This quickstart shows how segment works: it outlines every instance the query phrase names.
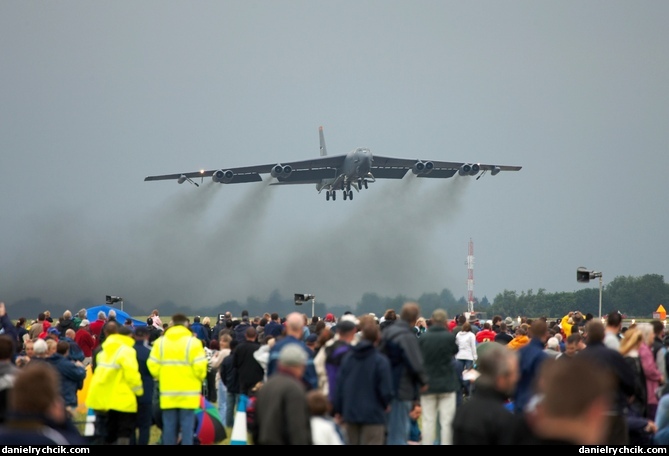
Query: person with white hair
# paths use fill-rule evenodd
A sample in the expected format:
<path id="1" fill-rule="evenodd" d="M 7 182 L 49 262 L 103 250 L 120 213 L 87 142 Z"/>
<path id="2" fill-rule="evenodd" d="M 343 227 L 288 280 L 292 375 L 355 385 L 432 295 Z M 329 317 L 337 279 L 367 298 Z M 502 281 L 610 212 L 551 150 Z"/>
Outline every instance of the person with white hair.
<path id="1" fill-rule="evenodd" d="M 97 314 L 97 319 L 90 323 L 90 332 L 94 339 L 97 347 L 101 344 L 101 339 L 102 331 L 107 319 L 106 315 L 104 311 L 100 310 Z"/>
<path id="2" fill-rule="evenodd" d="M 558 339 L 554 336 L 548 339 L 546 343 L 546 347 L 543 351 L 553 358 L 557 358 L 560 354 L 561 353 Z"/>
<path id="3" fill-rule="evenodd" d="M 294 312 L 286 316 L 285 336 L 280 339 L 276 343 L 270 350 L 267 371 L 268 380 L 274 373 L 278 365 L 278 360 L 280 352 L 285 346 L 294 344 L 297 345 L 307 354 L 308 358 L 303 380 L 308 389 L 314 389 L 318 387 L 318 377 L 314 366 L 313 353 L 306 345 L 302 339 L 304 323 L 302 313 Z"/>
<path id="4" fill-rule="evenodd" d="M 116 312 L 114 309 L 110 309 L 107 315 L 106 321 L 103 326 L 102 329 L 99 339 L 99 343 L 100 345 L 105 342 L 107 332 L 106 328 L 109 324 L 109 323 L 113 322 L 120 326 L 121 326 L 116 317 Z"/>
<path id="5" fill-rule="evenodd" d="M 37 358 L 41 358 L 43 359 L 47 357 L 48 346 L 47 345 L 46 341 L 43 339 L 36 339 L 33 346 L 34 353 L 34 357 Z"/>
<path id="6" fill-rule="evenodd" d="M 56 326 L 56 328 L 59 332 L 59 336 L 62 338 L 66 336 L 66 332 L 69 328 L 76 331 L 76 326 L 72 318 L 72 314 L 70 310 L 66 310 L 63 314 L 62 317 Z"/>
<path id="7" fill-rule="evenodd" d="M 646 402 L 646 418 L 654 420 L 658 404 L 658 398 L 656 391 L 659 387 L 665 383 L 665 376 L 657 367 L 652 351 L 652 346 L 655 336 L 652 324 L 647 322 L 638 323 L 637 327 L 642 334 L 643 342 L 639 349 L 639 353 L 646 383 L 646 389 L 647 393 Z"/>
<path id="8" fill-rule="evenodd" d="M 75 330 L 78 330 L 82 321 L 87 318 L 87 312 L 85 308 L 81 308 L 74 317 L 73 319 L 75 326 Z"/>
<path id="9" fill-rule="evenodd" d="M 254 445 L 309 445 L 313 444 L 311 429 L 310 411 L 307 400 L 305 385 L 302 380 L 305 374 L 310 355 L 297 343 L 292 342 L 281 346 L 276 361 L 276 371 L 258 391 L 255 404 L 255 422 L 251 430 Z M 290 410 L 288 414 L 285 405 L 290 403 Z M 298 313 L 300 325 L 303 319 Z M 291 321 L 291 315 L 287 316 L 287 321 Z"/>

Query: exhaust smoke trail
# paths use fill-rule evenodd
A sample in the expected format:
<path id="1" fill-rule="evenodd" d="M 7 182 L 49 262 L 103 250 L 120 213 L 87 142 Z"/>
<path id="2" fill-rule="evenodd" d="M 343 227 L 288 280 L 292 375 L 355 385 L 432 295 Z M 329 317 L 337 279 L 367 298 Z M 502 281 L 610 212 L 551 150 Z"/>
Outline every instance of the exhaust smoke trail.
<path id="1" fill-rule="evenodd" d="M 343 204 L 351 204 L 351 214 L 326 228 L 309 229 L 308 225 L 296 225 L 291 236 L 273 244 L 270 266 L 265 268 L 263 286 L 264 294 L 278 288 L 288 295 L 294 292 L 314 293 L 321 299 L 334 304 L 353 305 L 366 292 L 376 292 L 382 295 L 409 294 L 427 291 L 439 291 L 447 285 L 443 266 L 449 260 L 448 255 L 434 250 L 430 244 L 436 230 L 446 228 L 449 220 L 457 217 L 469 179 L 454 179 L 442 182 L 426 182 L 409 174 L 404 180 L 371 190 L 369 195 Z M 257 271 L 259 263 L 247 265 Z"/>
<path id="2" fill-rule="evenodd" d="M 294 223 L 295 213 L 281 213 L 269 222 L 270 203 L 275 190 L 267 188 L 270 181 L 249 185 L 233 205 L 221 200 L 228 186 L 209 182 L 194 191 L 180 193 L 153 212 L 138 220 L 113 224 L 112 230 L 96 221 L 87 220 L 84 211 L 52 214 L 47 225 L 35 223 L 31 244 L 26 246 L 3 275 L 11 281 L 16 299 L 37 296 L 57 302 L 74 303 L 84 298 L 102 299 L 105 294 L 121 295 L 147 311 L 167 300 L 195 308 L 214 305 L 233 298 L 244 302 L 249 295 L 264 299 L 275 289 L 288 296 L 295 292 L 315 293 L 319 301 L 353 306 L 365 292 L 375 292 L 385 296 L 418 294 L 427 291 L 438 291 L 447 286 L 443 265 L 450 261 L 448 253 L 437 251 L 430 245 L 434 236 L 442 230 L 446 236 L 449 220 L 457 218 L 469 180 L 455 178 L 437 182 L 408 175 L 403 181 L 376 184 L 368 190 L 362 190 L 353 201 L 321 203 L 346 205 L 344 212 L 333 210 L 334 215 L 307 223 Z"/>

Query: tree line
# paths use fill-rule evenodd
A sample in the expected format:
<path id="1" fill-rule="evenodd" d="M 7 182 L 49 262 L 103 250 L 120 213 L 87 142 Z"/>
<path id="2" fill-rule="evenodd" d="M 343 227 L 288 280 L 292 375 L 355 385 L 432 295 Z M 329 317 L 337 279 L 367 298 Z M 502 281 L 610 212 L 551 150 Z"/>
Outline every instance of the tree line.
<path id="1" fill-rule="evenodd" d="M 518 292 L 506 289 L 496 295 L 491 303 L 486 296 L 475 301 L 474 310 L 486 313 L 489 319 L 494 315 L 517 317 L 521 316 L 559 318 L 574 310 L 599 315 L 599 288 L 595 286 L 576 291 L 566 292 L 548 292 L 543 288 Z M 638 277 L 628 276 L 618 276 L 602 288 L 602 315 L 617 310 L 631 317 L 650 318 L 659 305 L 669 304 L 669 285 L 661 274 L 649 274 Z M 392 297 L 366 292 L 354 306 L 315 301 L 315 314 L 322 317 L 328 312 L 338 316 L 349 310 L 357 315 L 373 313 L 379 318 L 389 309 L 399 310 L 405 301 L 416 301 L 420 304 L 423 315 L 428 316 L 437 308 L 445 309 L 451 317 L 466 312 L 467 302 L 464 296 L 457 298 L 447 287 L 439 293 L 424 293 L 420 296 L 399 295 Z M 311 301 L 296 306 L 293 295 L 285 296 L 275 289 L 267 298 L 249 297 L 246 301 L 228 300 L 215 305 L 194 307 L 167 301 L 156 306 L 162 314 L 168 316 L 178 312 L 215 318 L 218 314 L 228 311 L 239 316 L 244 309 L 251 315 L 261 315 L 265 312 L 276 312 L 283 316 L 296 310 L 311 316 Z M 38 313 L 48 309 L 55 318 L 67 310 L 75 311 L 101 304 L 90 299 L 71 304 L 55 303 L 46 303 L 37 298 L 29 298 L 12 303 L 7 303 L 11 318 L 25 317 L 29 320 L 37 317 Z M 151 310 L 129 300 L 124 302 L 124 310 L 134 317 L 150 315 Z"/>

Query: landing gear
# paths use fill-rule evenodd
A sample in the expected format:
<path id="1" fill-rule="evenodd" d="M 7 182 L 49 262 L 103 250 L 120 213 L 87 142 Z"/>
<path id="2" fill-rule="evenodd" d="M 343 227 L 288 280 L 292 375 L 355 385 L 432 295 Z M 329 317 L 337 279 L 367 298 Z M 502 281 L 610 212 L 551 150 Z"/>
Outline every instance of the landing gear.
<path id="1" fill-rule="evenodd" d="M 343 199 L 346 200 L 347 200 L 348 195 L 348 191 L 343 191 Z"/>
<path id="2" fill-rule="evenodd" d="M 361 189 L 363 185 L 363 179 L 358 179 L 358 189 Z"/>
<path id="3" fill-rule="evenodd" d="M 367 189 L 368 189 L 368 184 L 367 180 L 362 181 L 364 182 L 364 188 Z"/>
<path id="4" fill-rule="evenodd" d="M 330 199 L 330 191 L 326 191 L 326 201 L 329 201 Z"/>
<path id="5" fill-rule="evenodd" d="M 353 191 L 351 190 L 348 191 L 348 196 L 349 200 L 352 200 L 353 198 Z"/>
<path id="6" fill-rule="evenodd" d="M 336 199 L 336 193 L 333 189 L 332 194 L 332 200 L 335 201 Z"/>

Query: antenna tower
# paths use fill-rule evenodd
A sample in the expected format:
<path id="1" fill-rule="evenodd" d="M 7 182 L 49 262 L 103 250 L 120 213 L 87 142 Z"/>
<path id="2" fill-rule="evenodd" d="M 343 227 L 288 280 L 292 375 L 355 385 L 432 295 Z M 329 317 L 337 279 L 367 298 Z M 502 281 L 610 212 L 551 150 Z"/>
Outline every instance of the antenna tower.
<path id="1" fill-rule="evenodd" d="M 468 249 L 468 254 L 466 263 L 468 272 L 467 286 L 468 292 L 468 312 L 473 314 L 474 310 L 474 274 L 473 276 L 474 268 L 474 247 L 472 239 L 470 238 Z"/>

